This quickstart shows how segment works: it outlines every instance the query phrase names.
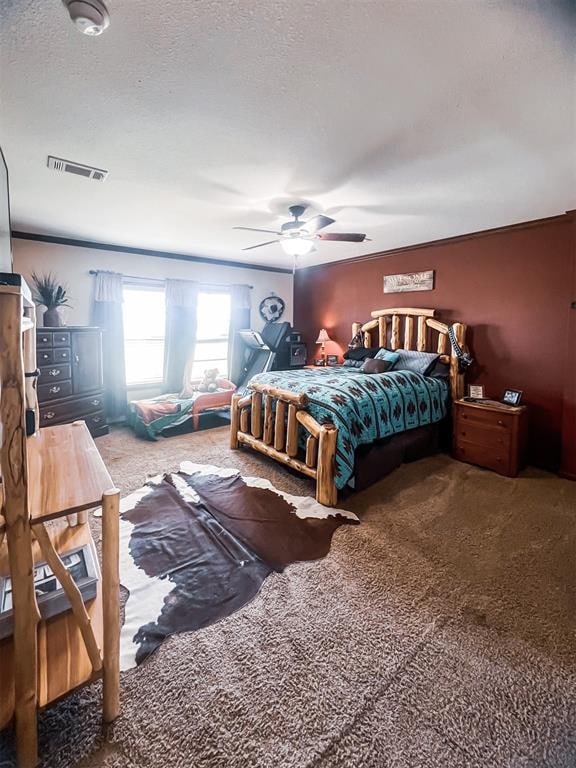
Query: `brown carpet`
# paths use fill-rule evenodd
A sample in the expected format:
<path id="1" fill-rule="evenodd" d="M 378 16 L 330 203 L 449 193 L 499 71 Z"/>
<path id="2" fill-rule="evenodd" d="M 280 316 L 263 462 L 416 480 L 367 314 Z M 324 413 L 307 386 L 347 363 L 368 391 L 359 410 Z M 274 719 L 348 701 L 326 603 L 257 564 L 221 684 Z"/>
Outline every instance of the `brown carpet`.
<path id="1" fill-rule="evenodd" d="M 574 708 L 576 643 L 574 631 L 576 484 L 530 469 L 515 481 L 439 456 L 402 467 L 370 490 L 351 496 L 340 505 L 357 513 L 363 524 L 337 529 L 329 555 L 321 561 L 291 565 L 283 574 L 273 574 L 253 602 L 232 616 L 199 632 L 172 637 L 147 664 L 122 676 L 122 715 L 108 731 L 108 743 L 101 736 L 99 686 L 88 688 L 42 715 L 43 768 L 345 768 L 572 768 L 576 763 L 576 714 Z M 182 459 L 239 467 L 244 474 L 268 477 L 278 488 L 297 493 L 311 492 L 312 485 L 253 452 L 229 452 L 225 427 L 148 443 L 121 429 L 96 441 L 116 481 L 126 492 L 141 485 L 146 474 L 175 469 Z"/>

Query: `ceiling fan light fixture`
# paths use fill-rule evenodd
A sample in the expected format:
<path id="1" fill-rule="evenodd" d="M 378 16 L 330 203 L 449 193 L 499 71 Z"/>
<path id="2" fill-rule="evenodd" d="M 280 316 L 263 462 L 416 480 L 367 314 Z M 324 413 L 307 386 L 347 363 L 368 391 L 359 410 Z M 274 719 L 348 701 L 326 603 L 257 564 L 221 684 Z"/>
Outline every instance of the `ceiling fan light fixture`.
<path id="1" fill-rule="evenodd" d="M 299 237 L 290 237 L 285 239 L 281 240 L 281 247 L 287 255 L 295 257 L 300 256 L 304 256 L 310 253 L 314 246 L 312 240 Z"/>
<path id="2" fill-rule="evenodd" d="M 71 19 L 79 31 L 88 36 L 99 36 L 110 25 L 110 18 L 107 9 L 102 0 L 64 0 Z"/>

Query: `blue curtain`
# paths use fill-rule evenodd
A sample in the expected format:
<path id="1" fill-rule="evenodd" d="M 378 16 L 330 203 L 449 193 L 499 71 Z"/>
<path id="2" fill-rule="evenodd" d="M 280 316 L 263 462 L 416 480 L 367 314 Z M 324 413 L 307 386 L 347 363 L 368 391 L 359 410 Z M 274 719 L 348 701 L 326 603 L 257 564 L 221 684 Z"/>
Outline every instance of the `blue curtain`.
<path id="1" fill-rule="evenodd" d="M 231 307 L 229 333 L 228 360 L 228 379 L 237 385 L 243 373 L 243 349 L 242 345 L 237 338 L 237 331 L 250 328 L 251 300 L 250 286 L 246 285 L 231 285 Z"/>
<path id="2" fill-rule="evenodd" d="M 164 393 L 180 393 L 188 387 L 185 377 L 189 364 L 193 358 L 196 340 L 198 283 L 189 281 L 167 279 L 166 284 L 166 319 L 164 369 Z"/>
<path id="3" fill-rule="evenodd" d="M 126 418 L 127 405 L 122 300 L 122 274 L 111 272 L 101 271 L 96 273 L 95 278 L 93 312 L 93 324 L 102 329 L 103 376 L 104 380 L 104 393 L 108 419 L 112 421 Z"/>

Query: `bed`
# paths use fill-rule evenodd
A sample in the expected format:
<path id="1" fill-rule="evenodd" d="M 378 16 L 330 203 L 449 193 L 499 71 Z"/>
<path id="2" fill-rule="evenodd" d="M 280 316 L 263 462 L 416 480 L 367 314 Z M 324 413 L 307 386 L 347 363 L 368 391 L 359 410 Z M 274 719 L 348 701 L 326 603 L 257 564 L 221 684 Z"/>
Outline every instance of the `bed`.
<path id="1" fill-rule="evenodd" d="M 249 394 L 233 396 L 231 412 L 231 448 L 250 447 L 316 480 L 316 499 L 323 504 L 334 507 L 339 491 L 356 478 L 358 463 L 368 448 L 378 459 L 372 465 L 389 462 L 391 444 L 400 459 L 416 445 L 428 444 L 437 426 L 450 411 L 450 402 L 464 395 L 464 375 L 448 338 L 449 326 L 438 319 L 434 309 L 393 308 L 373 311 L 370 322 L 352 325 L 352 335 L 362 339 L 364 347 L 378 346 L 393 350 L 410 350 L 436 353 L 440 362 L 448 364 L 448 378 L 442 379 L 402 370 L 370 375 L 345 367 L 273 372 L 256 376 L 248 384 Z M 466 325 L 453 323 L 452 331 L 460 347 L 466 350 Z"/>

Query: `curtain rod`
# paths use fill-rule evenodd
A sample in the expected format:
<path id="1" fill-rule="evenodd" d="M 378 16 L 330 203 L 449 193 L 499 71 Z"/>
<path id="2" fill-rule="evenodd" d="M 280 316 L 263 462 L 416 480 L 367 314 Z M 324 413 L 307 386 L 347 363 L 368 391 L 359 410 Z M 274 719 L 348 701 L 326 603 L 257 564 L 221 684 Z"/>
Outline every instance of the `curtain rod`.
<path id="1" fill-rule="evenodd" d="M 122 277 L 129 280 L 140 281 L 162 284 L 166 282 L 166 278 L 157 278 L 141 277 L 122 274 Z M 199 282 L 199 286 L 210 287 L 223 287 L 221 288 L 229 287 L 237 283 L 228 283 L 224 284 L 220 283 L 215 283 Z M 108 271 L 106 270 L 89 270 L 89 275 L 95 275 L 102 271 Z M 253 289 L 255 286 L 248 284 L 236 284 L 239 285 L 246 285 L 249 289 Z M 169 278 L 179 280 L 183 282 L 190 282 L 184 279 L 174 278 Z"/>

